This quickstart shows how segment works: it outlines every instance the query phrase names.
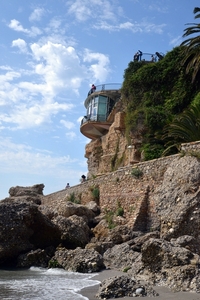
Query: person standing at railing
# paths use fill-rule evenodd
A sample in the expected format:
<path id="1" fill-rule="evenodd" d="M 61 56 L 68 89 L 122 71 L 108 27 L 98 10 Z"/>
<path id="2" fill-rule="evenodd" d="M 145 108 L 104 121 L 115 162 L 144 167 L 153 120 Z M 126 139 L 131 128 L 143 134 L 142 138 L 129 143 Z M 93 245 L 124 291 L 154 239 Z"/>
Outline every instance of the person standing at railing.
<path id="1" fill-rule="evenodd" d="M 87 176 L 83 175 L 81 177 L 81 183 L 85 182 L 86 181 L 86 177 Z"/>
<path id="2" fill-rule="evenodd" d="M 89 90 L 88 96 L 94 92 L 95 92 L 96 88 L 96 87 L 93 83 L 90 91 Z"/>
<path id="3" fill-rule="evenodd" d="M 138 50 L 139 55 L 138 53 L 139 59 L 140 62 L 142 59 L 142 55 L 143 55 L 142 51 Z"/>

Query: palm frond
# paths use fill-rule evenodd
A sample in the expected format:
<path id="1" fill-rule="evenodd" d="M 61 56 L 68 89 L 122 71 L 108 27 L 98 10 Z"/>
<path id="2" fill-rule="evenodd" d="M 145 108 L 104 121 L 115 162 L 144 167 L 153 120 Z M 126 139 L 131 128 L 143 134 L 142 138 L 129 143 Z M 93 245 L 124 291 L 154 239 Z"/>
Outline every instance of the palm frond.
<path id="1" fill-rule="evenodd" d="M 199 36 L 200 30 L 200 24 L 198 23 L 189 23 L 186 25 L 192 25 L 184 30 L 184 32 L 183 37 L 194 36 L 184 40 L 181 44 L 181 46 L 185 46 L 183 51 L 185 56 L 183 60 L 182 64 L 186 66 L 186 73 L 188 73 L 192 70 L 192 82 L 194 82 L 200 70 L 200 34 Z M 200 18 L 200 9 L 199 7 L 195 7 L 193 12 L 196 14 L 195 19 Z"/>

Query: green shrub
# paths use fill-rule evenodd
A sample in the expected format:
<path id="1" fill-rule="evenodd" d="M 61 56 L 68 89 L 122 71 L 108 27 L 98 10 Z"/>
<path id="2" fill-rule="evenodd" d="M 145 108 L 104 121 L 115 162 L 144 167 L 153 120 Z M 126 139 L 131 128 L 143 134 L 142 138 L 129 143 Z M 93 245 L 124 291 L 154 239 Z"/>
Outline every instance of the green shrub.
<path id="1" fill-rule="evenodd" d="M 144 156 L 144 160 L 146 161 L 158 158 L 162 156 L 164 150 L 164 146 L 161 144 L 154 144 L 152 145 L 148 143 L 142 146 L 140 150 L 143 152 Z"/>
<path id="2" fill-rule="evenodd" d="M 120 201 L 118 201 L 117 205 L 118 203 L 118 206 L 116 211 L 116 215 L 119 216 L 123 216 L 124 214 L 124 210 L 122 206 L 121 205 Z"/>
<path id="3" fill-rule="evenodd" d="M 53 259 L 51 259 L 48 263 L 48 268 L 61 268 L 61 266 L 58 262 L 57 260 Z"/>
<path id="4" fill-rule="evenodd" d="M 81 203 L 81 199 L 77 199 L 75 196 L 75 195 L 74 191 L 73 193 L 71 193 L 67 199 L 67 200 L 76 204 L 80 204 Z"/>
<path id="5" fill-rule="evenodd" d="M 75 193 L 73 192 L 72 194 L 71 192 L 68 198 L 68 201 L 73 202 L 74 204 L 75 200 Z"/>
<path id="6" fill-rule="evenodd" d="M 118 207 L 116 213 L 117 216 L 123 216 L 124 215 L 124 211 L 123 207 Z"/>
<path id="7" fill-rule="evenodd" d="M 131 172 L 131 175 L 137 178 L 141 177 L 143 174 L 143 172 L 138 168 L 133 168 Z"/>
<path id="8" fill-rule="evenodd" d="M 126 266 L 123 270 L 124 273 L 125 271 L 125 273 L 130 269 L 132 268 L 129 266 L 127 268 Z"/>
<path id="9" fill-rule="evenodd" d="M 99 200 L 100 192 L 98 187 L 95 187 L 92 192 L 92 193 L 94 200 Z"/>
<path id="10" fill-rule="evenodd" d="M 163 140 L 163 134 L 164 128 L 168 127 L 171 122 L 184 111 L 189 109 L 191 103 L 200 103 L 200 87 L 198 79 L 191 85 L 192 76 L 192 72 L 186 74 L 185 67 L 182 62 L 185 54 L 181 45 L 170 51 L 159 61 L 155 63 L 139 62 L 130 62 L 124 73 L 124 82 L 121 90 L 122 94 L 122 101 L 126 112 L 125 121 L 125 134 L 128 141 L 136 136 L 141 140 L 141 147 L 144 154 L 145 160 L 151 160 L 162 156 L 163 152 L 169 147 Z M 168 154 L 178 153 L 179 151 L 176 147 Z M 174 141 L 174 137 L 169 136 L 169 141 Z M 116 168 L 116 160 L 115 165 Z"/>
<path id="11" fill-rule="evenodd" d="M 112 211 L 106 210 L 105 213 L 106 211 L 105 218 L 106 222 L 108 223 L 108 227 L 109 229 L 113 229 L 116 225 L 113 220 L 114 214 L 114 212 Z"/>

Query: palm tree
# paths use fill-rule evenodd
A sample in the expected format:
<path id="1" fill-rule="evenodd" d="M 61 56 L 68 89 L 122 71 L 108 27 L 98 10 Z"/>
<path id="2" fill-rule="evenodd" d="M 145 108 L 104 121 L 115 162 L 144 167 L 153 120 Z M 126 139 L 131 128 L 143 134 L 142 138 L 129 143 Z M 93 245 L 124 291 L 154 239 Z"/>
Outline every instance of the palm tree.
<path id="1" fill-rule="evenodd" d="M 194 36 L 187 39 L 181 43 L 181 46 L 185 46 L 183 49 L 184 55 L 183 64 L 186 65 L 186 73 L 189 73 L 190 70 L 192 70 L 192 82 L 194 82 L 198 73 L 200 69 L 200 34 L 199 36 L 200 30 L 200 24 L 196 23 L 189 23 L 185 25 L 192 25 L 184 30 L 184 32 L 183 37 L 187 37 L 193 35 L 195 35 Z M 193 13 L 197 15 L 195 15 L 195 19 L 196 19 L 200 18 L 200 9 L 199 7 L 195 7 Z"/>
<path id="2" fill-rule="evenodd" d="M 200 103 L 195 103 L 197 104 L 192 104 L 190 108 L 189 108 L 180 115 L 176 117 L 175 118 L 173 122 L 168 125 L 164 128 L 164 134 L 162 137 L 163 141 L 166 141 L 165 145 L 166 149 L 163 153 L 163 155 L 165 155 L 170 152 L 170 150 L 177 148 L 179 151 L 181 143 L 187 142 L 191 142 L 200 140 Z"/>

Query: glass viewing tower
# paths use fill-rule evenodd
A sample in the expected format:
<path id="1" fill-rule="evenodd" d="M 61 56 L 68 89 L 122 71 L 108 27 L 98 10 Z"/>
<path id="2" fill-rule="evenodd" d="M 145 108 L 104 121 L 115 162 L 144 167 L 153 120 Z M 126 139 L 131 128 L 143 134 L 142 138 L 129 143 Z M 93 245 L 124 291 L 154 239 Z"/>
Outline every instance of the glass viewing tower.
<path id="1" fill-rule="evenodd" d="M 93 140 L 99 138 L 107 133 L 113 121 L 109 116 L 113 108 L 120 98 L 121 94 L 121 84 L 104 84 L 96 86 L 96 90 L 92 93 L 88 95 L 84 103 L 85 107 L 87 111 L 86 114 L 82 120 L 80 130 L 82 134 L 89 138 Z"/>

